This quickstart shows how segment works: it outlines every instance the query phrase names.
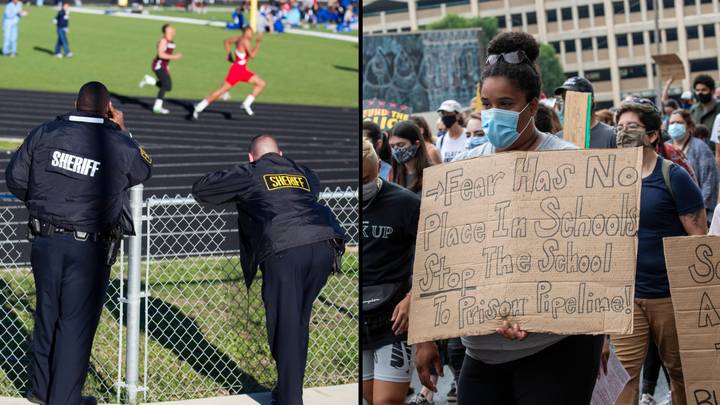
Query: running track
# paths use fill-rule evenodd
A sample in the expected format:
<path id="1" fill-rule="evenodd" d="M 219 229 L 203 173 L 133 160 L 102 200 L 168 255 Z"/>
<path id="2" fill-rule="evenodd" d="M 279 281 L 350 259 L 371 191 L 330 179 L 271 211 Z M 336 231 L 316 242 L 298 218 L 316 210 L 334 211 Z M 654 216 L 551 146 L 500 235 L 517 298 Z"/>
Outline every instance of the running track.
<path id="1" fill-rule="evenodd" d="M 198 122 L 188 121 L 185 117 L 191 107 L 191 100 L 169 100 L 164 104 L 172 113 L 166 116 L 155 115 L 150 110 L 153 98 L 132 98 L 114 94 L 113 105 L 124 112 L 126 124 L 140 144 L 151 153 L 153 160 L 153 176 L 145 185 L 145 197 L 152 195 L 188 195 L 195 180 L 206 173 L 247 161 L 247 145 L 251 137 L 260 133 L 268 133 L 275 136 L 286 155 L 318 172 L 323 187 L 358 187 L 358 132 L 359 118 L 357 109 L 267 104 L 253 104 L 255 116 L 249 117 L 238 102 L 219 102 L 210 106 L 201 116 Z M 0 137 L 22 138 L 34 127 L 72 109 L 75 95 L 71 94 L 8 90 L 0 90 Z M 3 175 L 11 154 L 0 155 L 0 192 L 8 193 Z"/>

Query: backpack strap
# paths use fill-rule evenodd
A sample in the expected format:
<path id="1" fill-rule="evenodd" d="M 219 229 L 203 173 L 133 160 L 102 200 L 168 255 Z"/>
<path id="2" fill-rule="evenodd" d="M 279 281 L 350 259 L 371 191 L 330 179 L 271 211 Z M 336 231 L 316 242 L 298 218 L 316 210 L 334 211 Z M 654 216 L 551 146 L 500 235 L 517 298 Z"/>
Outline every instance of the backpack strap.
<path id="1" fill-rule="evenodd" d="M 663 158 L 661 162 L 662 166 L 661 168 L 664 181 L 666 188 L 669 192 L 674 201 L 675 199 L 670 179 L 670 168 L 676 164 L 670 160 L 668 160 Z"/>

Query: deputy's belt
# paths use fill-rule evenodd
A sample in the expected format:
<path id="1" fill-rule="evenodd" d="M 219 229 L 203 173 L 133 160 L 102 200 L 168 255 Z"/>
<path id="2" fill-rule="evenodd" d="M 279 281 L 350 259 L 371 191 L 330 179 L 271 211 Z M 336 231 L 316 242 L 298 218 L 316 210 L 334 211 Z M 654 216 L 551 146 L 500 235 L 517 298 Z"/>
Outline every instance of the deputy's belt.
<path id="1" fill-rule="evenodd" d="M 59 227 L 47 222 L 34 218 L 30 218 L 29 224 L 30 231 L 33 236 L 41 235 L 39 236 L 50 236 L 54 234 L 68 234 L 73 235 L 74 238 L 79 241 L 91 241 L 96 242 L 104 239 L 104 235 L 100 233 L 92 233 L 88 232 L 71 230 Z"/>

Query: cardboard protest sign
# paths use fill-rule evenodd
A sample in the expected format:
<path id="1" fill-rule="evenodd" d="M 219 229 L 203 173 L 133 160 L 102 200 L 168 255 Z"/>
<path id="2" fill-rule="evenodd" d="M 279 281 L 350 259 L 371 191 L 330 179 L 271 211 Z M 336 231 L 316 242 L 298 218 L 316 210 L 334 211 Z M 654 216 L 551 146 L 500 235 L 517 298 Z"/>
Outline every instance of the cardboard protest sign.
<path id="1" fill-rule="evenodd" d="M 590 93 L 567 91 L 565 97 L 564 119 L 563 130 L 563 138 L 581 148 L 589 149 L 590 135 L 590 124 L 592 109 L 592 94 Z"/>
<path id="2" fill-rule="evenodd" d="M 664 238 L 664 250 L 673 304 L 686 392 L 687 403 L 693 405 L 720 404 L 720 236 L 693 236 L 685 237 Z"/>
<path id="3" fill-rule="evenodd" d="M 653 55 L 652 57 L 656 64 L 658 65 L 660 74 L 661 81 L 665 82 L 672 77 L 676 81 L 685 79 L 686 76 L 684 66 L 681 60 L 677 54 L 662 54 L 660 55 Z"/>
<path id="4" fill-rule="evenodd" d="M 408 120 L 412 111 L 407 105 L 392 103 L 374 99 L 372 100 L 363 100 L 363 121 L 371 121 L 380 126 L 381 131 L 386 131 L 392 128 L 397 123 L 401 121 Z"/>
<path id="5" fill-rule="evenodd" d="M 572 334 L 628 333 L 632 331 L 634 286 L 641 182 L 640 176 L 642 152 L 640 148 L 625 149 L 581 150 L 500 153 L 431 167 L 425 170 L 414 262 L 409 341 L 415 343 L 459 336 L 491 334 L 505 320 L 518 323 L 527 331 Z"/>

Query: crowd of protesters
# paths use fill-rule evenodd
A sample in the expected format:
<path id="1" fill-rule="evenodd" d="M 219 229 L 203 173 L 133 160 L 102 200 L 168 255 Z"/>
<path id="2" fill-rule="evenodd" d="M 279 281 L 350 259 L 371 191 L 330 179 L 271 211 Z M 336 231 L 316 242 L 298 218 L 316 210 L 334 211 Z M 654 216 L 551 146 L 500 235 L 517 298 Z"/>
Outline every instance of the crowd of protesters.
<path id="1" fill-rule="evenodd" d="M 362 269 L 363 398 L 370 404 L 433 404 L 440 377 L 453 379 L 446 400 L 462 404 L 545 404 L 564 405 L 589 404 L 598 375 L 603 372 L 611 349 L 631 377 L 615 403 L 621 405 L 686 404 L 685 389 L 673 309 L 662 242 L 663 237 L 712 234 L 720 234 L 720 210 L 714 210 L 718 203 L 720 152 L 720 99 L 716 99 L 716 83 L 709 75 L 698 75 L 692 79 L 692 88 L 676 100 L 668 97 L 669 79 L 659 103 L 631 95 L 614 108 L 597 110 L 592 82 L 582 77 L 570 77 L 548 97 L 543 93 L 537 60 L 540 44 L 528 33 L 508 32 L 497 35 L 490 43 L 480 82 L 480 111 L 476 111 L 474 99 L 467 108 L 455 100 L 445 100 L 437 109 L 436 133 L 432 135 L 429 122 L 417 115 L 384 132 L 372 122 L 363 122 Z M 410 288 L 423 172 L 429 166 L 503 152 L 577 149 L 575 145 L 563 140 L 563 115 L 566 91 L 588 92 L 594 97 L 590 113 L 589 148 L 619 148 L 642 147 L 642 181 L 636 267 L 633 332 L 628 335 L 561 335 L 549 333 L 527 333 L 519 325 L 506 323 L 494 334 L 407 345 Z M 661 368 L 671 388 L 667 398 L 653 398 Z M 408 398 L 411 378 L 417 371 L 423 389 Z M 448 365 L 452 375 L 444 377 L 443 368 Z"/>

